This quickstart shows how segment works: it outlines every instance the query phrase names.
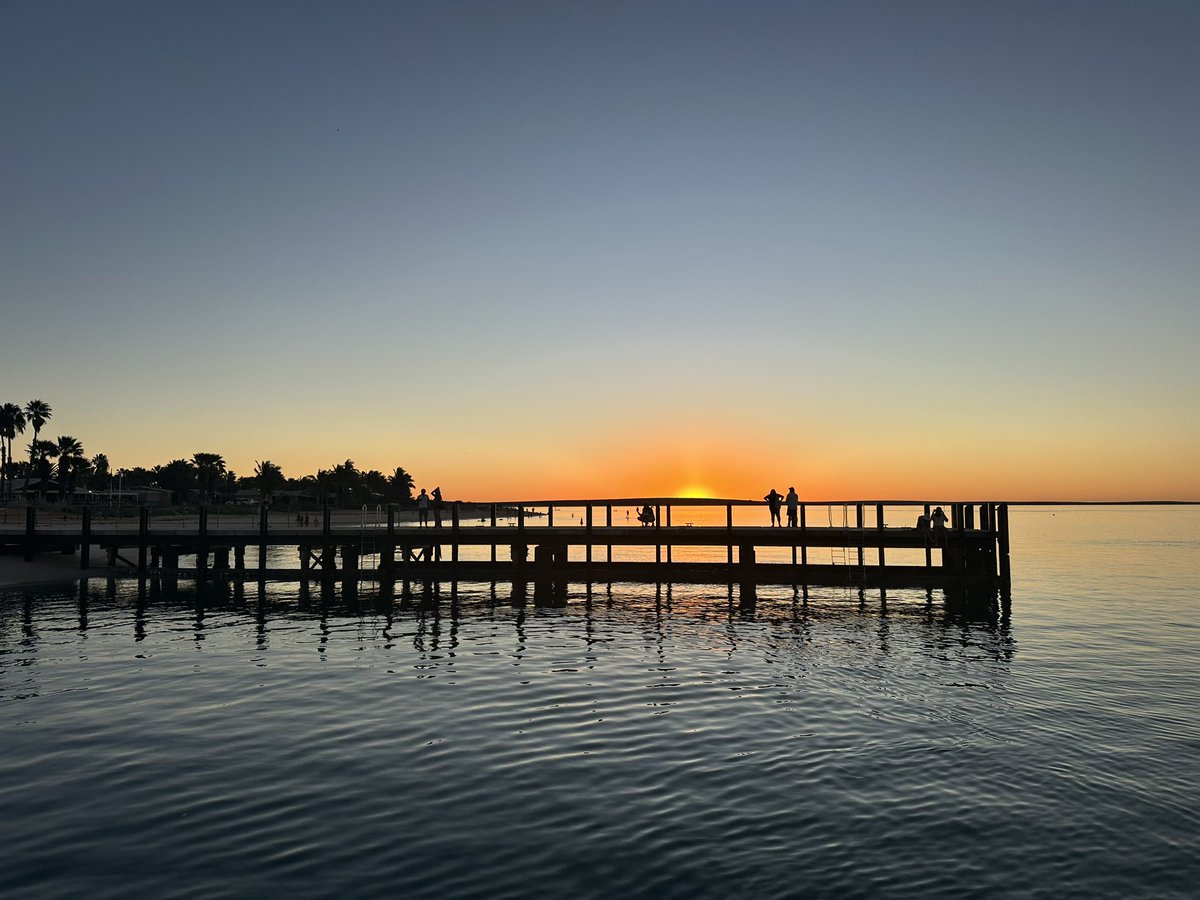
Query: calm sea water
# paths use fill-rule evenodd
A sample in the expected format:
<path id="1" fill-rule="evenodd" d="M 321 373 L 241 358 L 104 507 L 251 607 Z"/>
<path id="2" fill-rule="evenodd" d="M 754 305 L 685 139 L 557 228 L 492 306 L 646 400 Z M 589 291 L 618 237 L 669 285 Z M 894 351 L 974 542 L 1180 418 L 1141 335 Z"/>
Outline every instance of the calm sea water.
<path id="1" fill-rule="evenodd" d="M 169 593 L 104 581 L 0 591 L 0 894 L 7 896 L 786 897 L 1195 897 L 1200 879 L 1200 510 L 1193 508 L 1015 508 L 1011 615 L 947 612 L 940 595 L 889 593 L 888 602 L 830 588 L 798 598 L 790 588 L 761 588 L 753 609 L 723 587 L 576 586 L 565 610 L 514 604 L 507 586 L 464 584 L 408 603 L 300 595 L 295 585 Z"/>

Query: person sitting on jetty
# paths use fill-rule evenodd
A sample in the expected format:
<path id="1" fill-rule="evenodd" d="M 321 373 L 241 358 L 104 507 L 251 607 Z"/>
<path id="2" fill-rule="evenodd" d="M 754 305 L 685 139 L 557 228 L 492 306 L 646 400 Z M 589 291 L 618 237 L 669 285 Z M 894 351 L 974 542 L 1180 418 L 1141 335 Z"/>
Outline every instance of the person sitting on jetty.
<path id="1" fill-rule="evenodd" d="M 778 526 L 782 527 L 781 516 L 781 503 L 785 497 L 772 488 L 768 495 L 763 498 L 767 503 L 770 511 L 772 527 Z"/>
<path id="2" fill-rule="evenodd" d="M 422 488 L 416 502 L 417 504 L 419 526 L 422 527 L 428 525 L 429 498 L 426 489 Z"/>
<path id="3" fill-rule="evenodd" d="M 655 522 L 655 515 L 653 510 L 649 504 L 645 504 L 638 516 L 639 521 L 643 527 L 651 525 Z"/>
<path id="4" fill-rule="evenodd" d="M 788 527 L 794 528 L 798 527 L 798 496 L 794 487 L 790 487 L 785 502 L 787 511 Z"/>

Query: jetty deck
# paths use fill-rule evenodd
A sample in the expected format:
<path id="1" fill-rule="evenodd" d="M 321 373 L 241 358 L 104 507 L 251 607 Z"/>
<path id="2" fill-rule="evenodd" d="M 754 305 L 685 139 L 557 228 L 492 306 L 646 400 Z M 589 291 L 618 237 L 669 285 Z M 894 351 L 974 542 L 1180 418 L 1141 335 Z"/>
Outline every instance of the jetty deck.
<path id="1" fill-rule="evenodd" d="M 761 501 L 663 499 L 520 501 L 492 504 L 447 504 L 426 528 L 399 519 L 397 506 L 379 507 L 356 524 L 336 523 L 330 509 L 319 510 L 312 525 L 281 524 L 264 509 L 256 516 L 221 520 L 202 507 L 182 521 L 141 508 L 129 519 L 102 521 L 85 507 L 75 522 L 38 521 L 38 508 L 27 507 L 23 525 L 0 526 L 0 552 L 21 553 L 27 561 L 42 553 L 79 552 L 81 569 L 90 570 L 103 559 L 113 573 L 163 578 L 226 578 L 334 582 L 449 580 L 507 581 L 557 586 L 573 582 L 640 581 L 694 583 L 829 585 L 935 589 L 988 595 L 1007 592 L 1010 576 L 1007 504 L 942 502 L 950 520 L 946 529 L 919 529 L 912 524 L 920 512 L 928 515 L 934 503 L 861 501 L 800 504 L 797 527 L 769 527 L 766 509 L 753 511 L 765 524 L 735 524 L 735 507 L 766 506 Z M 614 524 L 614 509 L 647 505 L 655 509 L 654 524 Z M 270 566 L 271 550 L 290 549 L 299 563 L 293 567 Z M 695 518 L 700 506 L 708 524 L 672 524 L 682 516 Z M 571 524 L 555 524 L 555 511 L 575 509 Z M 884 507 L 907 522 L 900 526 L 886 524 Z M 636 548 L 638 559 L 621 558 L 620 549 Z M 835 507 L 846 524 L 812 524 L 833 521 Z"/>

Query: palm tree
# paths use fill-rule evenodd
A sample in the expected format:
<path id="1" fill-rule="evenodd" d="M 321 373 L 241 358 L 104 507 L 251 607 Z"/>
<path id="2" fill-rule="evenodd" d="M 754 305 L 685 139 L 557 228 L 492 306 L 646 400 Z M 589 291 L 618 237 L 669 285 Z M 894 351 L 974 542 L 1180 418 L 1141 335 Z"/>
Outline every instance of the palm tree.
<path id="1" fill-rule="evenodd" d="M 392 497 L 397 500 L 411 500 L 415 482 L 413 476 L 402 467 L 396 467 L 389 479 Z"/>
<path id="2" fill-rule="evenodd" d="M 12 457 L 12 441 L 19 434 L 24 432 L 26 425 L 26 419 L 24 411 L 20 406 L 14 403 L 5 403 L 0 408 L 0 496 L 8 496 L 11 487 L 13 458 Z"/>
<path id="3" fill-rule="evenodd" d="M 57 444 L 50 441 L 36 439 L 30 442 L 29 449 L 32 472 L 40 478 L 39 493 L 41 497 L 45 497 L 47 487 L 52 471 L 50 460 L 58 455 L 59 449 Z"/>
<path id="4" fill-rule="evenodd" d="M 286 480 L 280 467 L 269 460 L 256 461 L 254 475 L 255 480 L 264 501 L 269 503 L 273 493 L 284 486 Z"/>
<path id="5" fill-rule="evenodd" d="M 196 486 L 196 474 L 195 467 L 191 460 L 183 459 L 174 459 L 165 464 L 155 466 L 151 471 L 154 485 L 171 493 L 171 503 L 186 503 L 188 492 Z"/>
<path id="6" fill-rule="evenodd" d="M 193 454 L 192 461 L 196 467 L 202 502 L 211 499 L 212 489 L 214 478 L 223 474 L 226 469 L 226 463 L 221 455 L 216 453 L 204 453 L 198 452 Z"/>
<path id="7" fill-rule="evenodd" d="M 111 477 L 110 461 L 105 453 L 98 453 L 92 458 L 91 463 L 93 474 L 99 478 Z"/>
<path id="8" fill-rule="evenodd" d="M 52 417 L 52 410 L 48 403 L 39 399 L 28 401 L 24 409 L 27 423 L 33 427 L 34 431 L 32 447 L 38 441 L 41 428 Z M 32 465 L 35 461 L 34 452 L 31 449 L 30 461 Z"/>
<path id="9" fill-rule="evenodd" d="M 82 443 L 72 436 L 59 436 L 55 443 L 58 472 L 60 487 L 59 499 L 63 499 L 63 491 L 73 496 L 74 492 L 74 476 L 81 462 L 86 462 Z"/>

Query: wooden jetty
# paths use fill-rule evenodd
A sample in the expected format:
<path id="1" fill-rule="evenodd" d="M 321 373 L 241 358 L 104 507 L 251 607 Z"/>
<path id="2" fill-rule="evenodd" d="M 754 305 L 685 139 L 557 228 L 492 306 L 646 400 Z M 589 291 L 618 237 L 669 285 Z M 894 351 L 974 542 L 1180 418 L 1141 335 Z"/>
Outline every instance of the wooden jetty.
<path id="1" fill-rule="evenodd" d="M 915 526 L 918 513 L 929 517 L 933 502 L 845 501 L 800 504 L 796 527 L 735 524 L 735 507 L 766 506 L 759 500 L 630 499 L 520 501 L 469 506 L 476 512 L 468 523 L 459 503 L 446 503 L 437 528 L 398 522 L 397 506 L 379 507 L 378 521 L 336 525 L 327 507 L 315 527 L 274 524 L 264 508 L 250 528 L 242 516 L 238 525 L 210 526 L 211 514 L 202 507 L 185 524 L 155 522 L 149 508 L 139 508 L 136 522 L 96 526 L 91 509 L 83 508 L 78 524 L 39 524 L 37 507 L 26 508 L 24 526 L 0 530 L 0 552 L 22 553 L 27 561 L 40 553 L 79 551 L 81 569 L 91 569 L 102 555 L 113 572 L 165 578 L 227 578 L 357 583 L 459 580 L 502 581 L 558 587 L 569 583 L 629 581 L 731 584 L 764 584 L 939 589 L 962 596 L 1006 596 L 1011 579 L 1007 503 L 941 502 L 949 517 L 947 528 L 926 530 Z M 614 509 L 648 506 L 656 511 L 651 525 L 614 523 Z M 269 549 L 287 547 L 299 556 L 297 568 L 268 568 Z M 672 524 L 697 507 L 706 507 L 711 524 Z M 641 560 L 614 560 L 614 548 L 640 548 Z M 906 514 L 905 525 L 887 525 L 884 508 Z M 555 524 L 555 511 L 577 510 L 572 524 Z M 683 548 L 707 548 L 709 559 L 698 561 Z M 889 562 L 889 551 L 904 551 L 907 563 Z M 834 509 L 840 509 L 841 524 L 835 524 Z M 753 511 L 767 521 L 767 510 Z"/>

